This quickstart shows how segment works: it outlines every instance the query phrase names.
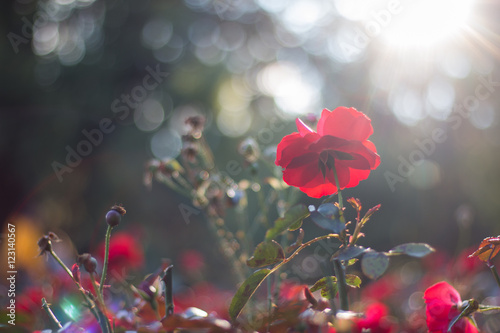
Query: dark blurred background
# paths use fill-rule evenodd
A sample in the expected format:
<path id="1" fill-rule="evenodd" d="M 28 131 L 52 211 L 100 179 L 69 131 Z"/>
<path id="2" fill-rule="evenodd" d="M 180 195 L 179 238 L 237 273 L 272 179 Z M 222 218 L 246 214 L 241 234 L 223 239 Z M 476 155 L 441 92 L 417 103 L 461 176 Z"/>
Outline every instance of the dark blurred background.
<path id="1" fill-rule="evenodd" d="M 176 260 L 179 253 L 192 247 L 208 255 L 217 252 L 201 215 L 194 215 L 190 224 L 185 223 L 177 205 L 190 202 L 157 182 L 150 191 L 143 183 L 144 163 L 153 158 L 175 158 L 179 152 L 184 117 L 201 113 L 207 118 L 206 135 L 222 170 L 230 160 L 243 161 L 237 152 L 239 142 L 251 135 L 265 148 L 295 130 L 294 119 L 311 113 L 319 116 L 322 109 L 351 105 L 371 117 L 375 134 L 370 138 L 376 145 L 383 163 L 356 188 L 346 190 L 344 196 L 359 196 L 367 209 L 379 203 L 383 206 L 367 227 L 365 245 L 385 250 L 404 242 L 425 242 L 452 254 L 500 232 L 498 216 L 500 192 L 499 69 L 498 2 L 484 0 L 452 1 L 244 0 L 96 1 L 91 0 L 1 1 L 0 94 L 0 220 L 18 224 L 24 231 L 18 247 L 29 258 L 36 253 L 36 238 L 50 230 L 69 235 L 79 253 L 92 249 L 104 238 L 106 212 L 112 204 L 122 203 L 129 212 L 120 228 L 140 235 L 149 270 L 155 268 L 161 256 Z M 68 154 L 79 149 L 88 156 L 69 158 L 73 166 L 68 166 Z M 95 144 L 85 146 L 86 133 L 94 133 Z M 316 205 L 319 201 L 304 197 L 303 202 Z M 249 175 L 246 171 L 235 176 L 237 181 Z"/>

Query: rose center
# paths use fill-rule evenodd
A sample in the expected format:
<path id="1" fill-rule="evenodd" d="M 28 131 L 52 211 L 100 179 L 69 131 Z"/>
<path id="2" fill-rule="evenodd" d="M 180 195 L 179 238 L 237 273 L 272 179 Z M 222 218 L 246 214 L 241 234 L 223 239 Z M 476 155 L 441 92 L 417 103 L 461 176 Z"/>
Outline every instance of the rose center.
<path id="1" fill-rule="evenodd" d="M 324 179 L 326 176 L 326 174 L 328 170 L 333 170 L 333 169 L 335 165 L 335 160 L 353 160 L 354 158 L 353 156 L 347 153 L 340 151 L 330 150 L 332 151 L 324 151 L 320 153 L 318 164 L 320 170 Z"/>

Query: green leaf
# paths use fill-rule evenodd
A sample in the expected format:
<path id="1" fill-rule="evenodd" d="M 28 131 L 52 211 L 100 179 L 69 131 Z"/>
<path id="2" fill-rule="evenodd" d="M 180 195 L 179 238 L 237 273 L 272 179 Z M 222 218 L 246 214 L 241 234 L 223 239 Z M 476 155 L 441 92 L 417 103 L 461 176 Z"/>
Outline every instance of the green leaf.
<path id="1" fill-rule="evenodd" d="M 248 266 L 253 268 L 267 266 L 282 261 L 284 258 L 284 252 L 281 246 L 276 241 L 272 240 L 270 241 L 265 241 L 258 244 L 254 252 L 253 256 L 249 258 L 246 262 Z"/>
<path id="2" fill-rule="evenodd" d="M 389 251 L 389 254 L 405 254 L 409 256 L 420 258 L 425 256 L 435 251 L 432 247 L 427 244 L 423 243 L 405 243 L 407 244 L 402 244 L 395 247 Z"/>
<path id="3" fill-rule="evenodd" d="M 341 260 L 349 260 L 361 254 L 370 250 L 369 248 L 365 248 L 361 246 L 353 245 L 355 246 L 350 246 L 346 248 L 343 248 L 339 254 L 337 255 L 336 259 Z"/>
<path id="4" fill-rule="evenodd" d="M 301 219 L 299 220 L 298 220 L 290 226 L 289 226 L 288 230 L 290 231 L 294 231 L 298 229 L 302 226 L 303 220 Z"/>
<path id="5" fill-rule="evenodd" d="M 347 285 L 354 288 L 359 288 L 362 282 L 361 278 L 358 277 L 358 276 L 350 274 L 348 274 L 345 276 Z"/>
<path id="6" fill-rule="evenodd" d="M 250 298 L 266 277 L 270 274 L 271 270 L 269 269 L 261 269 L 254 272 L 251 276 L 246 279 L 238 289 L 235 294 L 232 300 L 229 308 L 229 312 L 230 318 L 234 321 L 240 313 L 243 308 Z"/>
<path id="7" fill-rule="evenodd" d="M 310 289 L 311 292 L 318 291 L 316 290 L 321 290 L 321 296 L 327 298 L 327 299 L 331 299 L 335 298 L 338 292 L 337 279 L 335 276 L 326 276 L 317 281 Z"/>
<path id="8" fill-rule="evenodd" d="M 364 274 L 368 277 L 372 279 L 376 279 L 384 273 L 388 267 L 389 263 L 389 258 L 386 254 L 373 251 L 365 253 L 361 261 L 361 267 Z"/>
<path id="9" fill-rule="evenodd" d="M 309 216 L 310 212 L 306 206 L 302 204 L 300 204 L 290 208 L 285 214 L 283 218 L 278 218 L 275 222 L 274 226 L 266 232 L 265 239 L 267 241 L 271 240 L 285 231 L 291 228 L 296 228 L 292 230 L 298 229 L 301 225 L 303 219 Z"/>
<path id="10" fill-rule="evenodd" d="M 341 222 L 339 218 L 339 209 L 335 204 L 331 203 L 326 203 L 319 206 L 317 210 L 313 208 L 310 209 L 310 216 L 312 220 L 315 224 L 321 228 L 337 234 L 341 233 L 346 227 L 345 223 Z"/>

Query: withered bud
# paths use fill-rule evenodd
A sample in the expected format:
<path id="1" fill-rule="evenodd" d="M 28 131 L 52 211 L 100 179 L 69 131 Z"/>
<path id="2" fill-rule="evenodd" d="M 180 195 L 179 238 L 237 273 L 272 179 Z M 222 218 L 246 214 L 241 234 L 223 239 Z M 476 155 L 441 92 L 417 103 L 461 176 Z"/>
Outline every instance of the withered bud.
<path id="1" fill-rule="evenodd" d="M 186 124 L 191 126 L 193 130 L 193 131 L 200 132 L 203 130 L 205 122 L 205 118 L 203 116 L 199 115 L 198 116 L 194 116 L 188 117 L 185 121 Z"/>
<path id="2" fill-rule="evenodd" d="M 81 279 L 80 276 L 81 278 L 79 267 L 77 263 L 73 264 L 71 271 L 74 279 L 77 283 L 80 283 Z"/>
<path id="3" fill-rule="evenodd" d="M 122 215 L 122 216 L 126 214 L 126 211 L 124 207 L 120 205 L 115 205 L 111 207 L 111 210 L 115 210 L 116 211 L 121 215 Z"/>
<path id="4" fill-rule="evenodd" d="M 59 242 L 60 240 L 58 236 L 54 233 L 53 232 L 49 232 L 48 234 L 43 236 L 38 240 L 37 244 L 39 248 L 40 251 L 39 256 L 43 255 L 46 252 L 51 252 L 52 250 L 52 242 Z"/>
<path id="5" fill-rule="evenodd" d="M 40 256 L 46 252 L 51 252 L 52 249 L 50 240 L 49 240 L 47 236 L 43 236 L 38 240 L 38 244 L 37 242 L 40 251 L 39 256 Z"/>
<path id="6" fill-rule="evenodd" d="M 246 161 L 250 163 L 255 163 L 253 162 L 257 161 L 260 156 L 260 149 L 258 144 L 255 139 L 251 138 L 248 138 L 243 141 L 240 144 L 238 148 L 238 152 L 244 157 Z"/>
<path id="7" fill-rule="evenodd" d="M 88 253 L 84 253 L 84 254 L 78 256 L 77 258 L 77 262 L 81 265 L 83 265 L 86 271 L 90 273 L 92 273 L 96 272 L 97 264 L 97 260 L 94 258 Z"/>

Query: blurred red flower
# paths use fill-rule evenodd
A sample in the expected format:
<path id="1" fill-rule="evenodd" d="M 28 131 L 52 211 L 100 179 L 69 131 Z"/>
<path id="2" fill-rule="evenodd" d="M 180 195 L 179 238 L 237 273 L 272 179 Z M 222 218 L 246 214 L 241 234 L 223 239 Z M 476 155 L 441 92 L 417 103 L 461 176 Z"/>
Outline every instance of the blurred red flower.
<path id="1" fill-rule="evenodd" d="M 190 288 L 188 288 L 181 293 L 174 295 L 175 312 L 179 313 L 184 311 L 190 307 L 196 307 L 209 313 L 214 312 L 222 318 L 229 318 L 228 311 L 229 304 L 233 295 L 232 291 L 221 290 L 216 286 L 208 282 L 201 282 Z"/>
<path id="2" fill-rule="evenodd" d="M 299 189 L 311 197 L 317 198 L 336 193 L 339 189 L 354 187 L 362 180 L 368 178 L 370 171 L 376 169 L 380 163 L 380 158 L 373 143 L 367 139 L 373 132 L 370 119 L 364 114 L 353 108 L 339 107 L 332 111 L 324 109 L 317 125 L 317 132 L 313 131 L 299 119 L 295 120 L 299 132 L 285 136 L 278 145 L 275 164 L 283 168 L 283 178 L 286 183 Z M 337 172 L 339 184 L 336 184 L 333 169 Z"/>
<path id="3" fill-rule="evenodd" d="M 197 273 L 201 271 L 205 266 L 205 260 L 203 255 L 199 251 L 193 250 L 187 250 L 182 252 L 179 259 L 180 264 L 182 269 L 187 273 Z"/>
<path id="4" fill-rule="evenodd" d="M 281 282 L 281 284 L 279 294 L 280 299 L 288 301 L 300 300 L 304 300 L 305 299 L 304 292 L 304 288 L 308 287 L 307 286 L 306 284 L 297 284 L 293 282 L 288 280 L 285 280 Z"/>
<path id="5" fill-rule="evenodd" d="M 393 296 L 399 292 L 403 287 L 400 278 L 400 274 L 386 274 L 381 278 L 368 284 L 362 291 L 363 299 L 373 300 L 379 301 L 383 301 Z"/>
<path id="6" fill-rule="evenodd" d="M 393 323 L 389 320 L 388 315 L 389 314 L 388 309 L 384 304 L 378 302 L 370 304 L 366 309 L 365 314 L 363 318 L 355 320 L 355 324 L 351 332 L 363 332 L 368 331 L 374 333 L 387 333 L 392 332 L 394 327 Z"/>
<path id="7" fill-rule="evenodd" d="M 115 277 L 119 278 L 123 278 L 130 269 L 136 269 L 142 267 L 144 263 L 144 254 L 141 246 L 134 235 L 126 232 L 119 232 L 111 236 L 109 252 L 108 273 L 109 278 Z M 105 249 L 105 244 L 103 241 L 99 246 L 97 252 L 100 258 L 100 263 L 104 262 L 103 261 Z"/>
<path id="8" fill-rule="evenodd" d="M 457 290 L 447 283 L 443 281 L 435 284 L 427 289 L 424 294 L 426 306 L 427 325 L 430 333 L 435 333 L 448 332 L 448 327 L 451 321 L 460 314 L 461 310 L 460 309 L 462 301 L 460 296 Z M 451 330 L 452 333 L 475 333 L 479 331 L 477 329 L 468 318 L 462 318 L 455 323 Z"/>

